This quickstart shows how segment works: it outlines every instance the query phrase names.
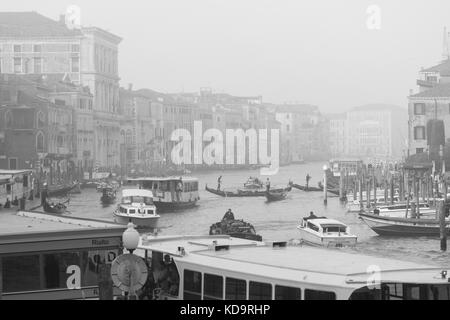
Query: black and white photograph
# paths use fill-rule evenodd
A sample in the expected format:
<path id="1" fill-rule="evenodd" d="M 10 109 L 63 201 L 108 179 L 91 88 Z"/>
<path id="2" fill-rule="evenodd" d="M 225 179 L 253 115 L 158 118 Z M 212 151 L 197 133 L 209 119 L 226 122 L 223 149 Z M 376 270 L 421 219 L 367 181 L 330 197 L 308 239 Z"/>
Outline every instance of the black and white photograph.
<path id="1" fill-rule="evenodd" d="M 0 303 L 9 300 L 105 300 L 132 300 L 168 313 L 168 318 L 187 319 L 280 316 L 279 300 L 423 300 L 450 300 L 450 257 L 447 246 L 450 229 L 450 2 L 446 0 L 340 0 L 147 0 L 112 1 L 100 0 L 5 0 L 0 3 Z"/>

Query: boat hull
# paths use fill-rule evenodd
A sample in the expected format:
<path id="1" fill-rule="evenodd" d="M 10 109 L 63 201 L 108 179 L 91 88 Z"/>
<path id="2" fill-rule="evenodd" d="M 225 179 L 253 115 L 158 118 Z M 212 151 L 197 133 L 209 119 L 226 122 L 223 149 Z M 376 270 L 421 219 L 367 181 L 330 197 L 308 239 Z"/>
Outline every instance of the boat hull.
<path id="1" fill-rule="evenodd" d="M 360 214 L 360 217 L 373 231 L 382 236 L 412 237 L 433 236 L 440 236 L 440 229 L 439 224 L 436 220 L 422 219 L 424 220 L 416 219 L 406 219 L 383 217 L 367 214 Z M 450 222 L 447 221 L 446 228 L 447 235 L 450 235 Z"/>
<path id="2" fill-rule="evenodd" d="M 115 213 L 114 215 L 115 219 L 116 222 L 120 224 L 126 225 L 131 222 L 132 223 L 138 227 L 145 228 L 158 228 L 159 216 L 153 217 L 135 217 L 125 216 L 119 215 Z"/>
<path id="3" fill-rule="evenodd" d="M 266 198 L 268 202 L 281 201 L 287 198 L 287 193 L 286 192 L 280 193 L 275 193 L 267 192 L 266 194 Z"/>
<path id="4" fill-rule="evenodd" d="M 302 228 L 298 228 L 300 235 L 300 239 L 301 241 L 310 245 L 325 247 L 343 247 L 352 246 L 356 245 L 357 241 L 357 237 L 352 235 L 334 236 L 319 236 L 311 233 Z"/>
<path id="5" fill-rule="evenodd" d="M 166 212 L 171 212 L 189 209 L 197 206 L 197 201 L 185 202 L 166 202 L 156 201 L 155 199 L 154 204 L 159 212 L 157 213 Z"/>

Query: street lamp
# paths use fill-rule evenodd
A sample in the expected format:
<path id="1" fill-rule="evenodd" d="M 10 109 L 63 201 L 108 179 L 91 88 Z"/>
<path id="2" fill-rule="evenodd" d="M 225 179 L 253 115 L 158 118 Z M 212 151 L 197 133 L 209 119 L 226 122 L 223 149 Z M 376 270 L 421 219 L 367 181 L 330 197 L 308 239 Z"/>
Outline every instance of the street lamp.
<path id="1" fill-rule="evenodd" d="M 138 232 L 134 227 L 134 224 L 130 222 L 127 227 L 127 230 L 125 230 L 122 236 L 122 240 L 124 248 L 128 250 L 133 255 L 133 251 L 137 248 L 139 244 L 140 236 Z"/>
<path id="2" fill-rule="evenodd" d="M 327 165 L 325 165 L 323 166 L 324 176 L 324 187 L 323 185 L 324 191 L 324 204 L 327 205 L 327 172 L 328 168 Z"/>

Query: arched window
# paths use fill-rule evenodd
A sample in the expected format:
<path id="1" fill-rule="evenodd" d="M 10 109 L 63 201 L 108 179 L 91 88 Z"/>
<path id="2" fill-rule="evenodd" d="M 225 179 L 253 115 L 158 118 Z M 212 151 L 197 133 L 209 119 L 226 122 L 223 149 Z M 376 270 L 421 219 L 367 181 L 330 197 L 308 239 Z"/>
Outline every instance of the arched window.
<path id="1" fill-rule="evenodd" d="M 39 129 L 41 129 L 45 127 L 45 120 L 44 113 L 40 111 L 37 114 L 37 122 L 36 127 Z"/>
<path id="2" fill-rule="evenodd" d="M 8 130 L 8 128 L 12 128 L 13 126 L 13 118 L 12 113 L 9 109 L 7 112 L 6 110 L 5 119 L 5 126 Z"/>
<path id="3" fill-rule="evenodd" d="M 44 136 L 42 132 L 40 132 L 37 134 L 36 141 L 36 149 L 38 153 L 44 153 Z"/>

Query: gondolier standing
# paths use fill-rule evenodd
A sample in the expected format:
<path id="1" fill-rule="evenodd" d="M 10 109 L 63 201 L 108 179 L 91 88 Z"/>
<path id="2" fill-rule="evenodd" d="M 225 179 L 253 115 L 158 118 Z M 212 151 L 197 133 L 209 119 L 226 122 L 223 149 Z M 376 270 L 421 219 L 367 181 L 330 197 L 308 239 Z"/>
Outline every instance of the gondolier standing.
<path id="1" fill-rule="evenodd" d="M 309 187 L 309 182 L 311 179 L 311 175 L 310 177 L 309 172 L 306 177 L 306 186 L 307 190 Z"/>
<path id="2" fill-rule="evenodd" d="M 267 178 L 266 185 L 266 191 L 269 192 L 270 190 L 271 185 L 270 180 L 271 179 Z"/>
<path id="3" fill-rule="evenodd" d="M 222 176 L 220 176 L 217 181 L 218 185 L 217 190 L 220 191 L 222 180 Z"/>

